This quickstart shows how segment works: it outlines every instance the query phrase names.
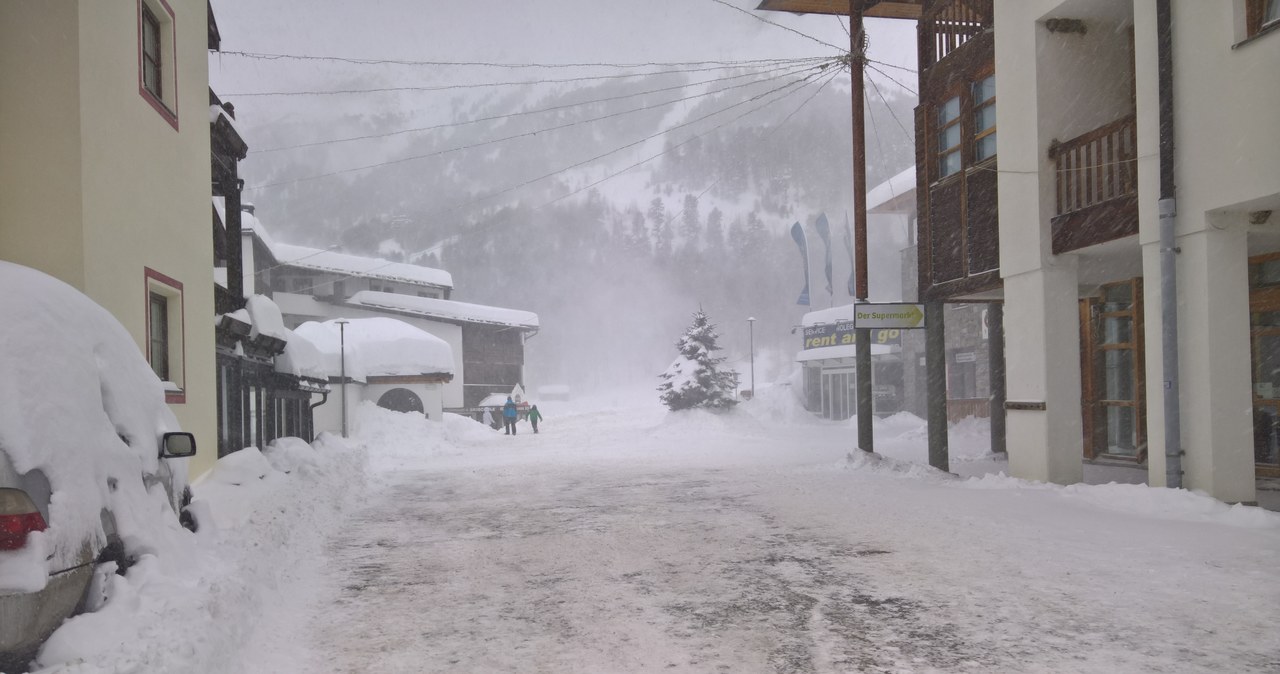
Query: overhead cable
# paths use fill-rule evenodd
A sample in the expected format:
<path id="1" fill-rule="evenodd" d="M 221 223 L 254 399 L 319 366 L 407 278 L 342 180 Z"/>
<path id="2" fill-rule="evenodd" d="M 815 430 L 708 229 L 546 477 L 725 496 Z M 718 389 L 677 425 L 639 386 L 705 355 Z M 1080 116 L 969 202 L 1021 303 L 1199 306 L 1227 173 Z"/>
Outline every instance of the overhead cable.
<path id="1" fill-rule="evenodd" d="M 641 111 L 664 105 L 668 105 L 741 87 L 764 82 L 821 65 L 821 64 L 800 66 L 794 65 L 756 72 L 677 85 L 588 101 L 554 106 L 533 110 L 483 117 L 457 122 L 446 123 L 382 133 L 319 141 L 250 151 L 250 154 L 257 154 L 393 136 L 425 131 L 460 127 L 487 121 L 494 121 L 560 110 L 598 103 L 614 101 L 719 82 L 725 82 L 748 77 L 756 77 L 773 72 L 782 71 L 781 75 L 759 79 L 740 85 L 718 89 L 665 102 L 587 120 L 579 120 L 576 124 L 596 121 L 627 112 Z M 547 131 L 573 125 L 573 123 L 542 130 Z M 835 62 L 828 58 L 829 63 Z"/>
<path id="2" fill-rule="evenodd" d="M 420 155 L 411 156 L 364 166 L 340 170 L 302 178 L 281 181 L 248 187 L 243 191 L 251 191 L 313 180 L 390 165 L 398 164 L 492 144 L 517 138 L 531 136 L 550 131 L 621 115 L 626 113 L 616 113 L 591 120 L 582 120 L 559 126 L 481 142 Z M 758 99 L 756 96 L 705 116 L 659 132 L 634 143 L 618 148 L 588 161 L 594 161 L 663 134 Z M 793 75 L 793 73 L 786 74 L 760 81 L 762 82 Z M 813 66 L 809 68 L 821 72 L 826 66 Z M 736 88 L 758 83 L 753 82 L 728 88 Z M 534 181 L 553 175 L 557 172 L 534 179 Z M 561 170 L 567 170 L 582 165 L 577 164 Z M 795 82 L 783 86 L 783 88 L 794 86 Z"/>

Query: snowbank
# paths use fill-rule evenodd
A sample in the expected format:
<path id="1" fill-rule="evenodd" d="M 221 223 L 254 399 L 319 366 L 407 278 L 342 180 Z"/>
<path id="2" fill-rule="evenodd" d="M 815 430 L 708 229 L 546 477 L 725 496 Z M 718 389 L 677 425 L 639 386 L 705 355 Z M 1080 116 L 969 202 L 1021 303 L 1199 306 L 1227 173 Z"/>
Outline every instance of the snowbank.
<path id="1" fill-rule="evenodd" d="M 323 435 L 311 446 L 297 439 L 281 439 L 261 452 L 251 448 L 221 458 L 213 470 L 193 485 L 201 531 L 169 540 L 153 555 L 145 555 L 123 576 L 108 577 L 108 601 L 99 611 L 70 618 L 53 635 L 38 654 L 38 671 L 89 674 L 116 672 L 244 672 L 245 645 L 260 637 L 272 640 L 272 651 L 287 654 L 285 672 L 304 654 L 289 651 L 300 641 L 290 638 L 291 614 L 309 601 L 316 574 L 315 565 L 330 527 L 362 492 L 365 482 L 365 454 L 333 436 Z M 180 564 L 161 563 L 175 558 Z"/>

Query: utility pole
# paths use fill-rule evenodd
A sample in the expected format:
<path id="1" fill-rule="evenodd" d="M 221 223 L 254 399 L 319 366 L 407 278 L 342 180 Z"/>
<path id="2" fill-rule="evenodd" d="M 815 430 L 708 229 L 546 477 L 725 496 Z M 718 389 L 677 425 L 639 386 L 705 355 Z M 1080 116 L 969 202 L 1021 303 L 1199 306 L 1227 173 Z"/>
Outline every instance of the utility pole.
<path id="1" fill-rule="evenodd" d="M 869 296 L 868 279 L 865 127 L 864 110 L 864 49 L 866 44 L 863 22 L 864 0 L 849 0 L 850 40 L 849 68 L 851 80 L 853 157 L 854 231 L 856 255 L 856 302 L 866 302 Z M 867 452 L 875 451 L 872 425 L 873 399 L 870 330 L 859 328 L 856 332 L 856 356 L 858 447 Z"/>
<path id="2" fill-rule="evenodd" d="M 348 408 L 347 391 L 347 384 L 345 370 L 345 326 L 349 321 L 342 319 L 335 321 L 340 329 L 340 385 L 342 386 L 341 397 L 341 410 L 342 420 L 341 425 L 342 437 L 348 438 L 348 427 L 347 412 Z"/>
<path id="3" fill-rule="evenodd" d="M 753 333 L 754 323 L 756 319 L 753 317 L 748 317 L 749 329 L 750 368 L 751 386 L 751 398 L 754 398 L 755 387 L 754 382 L 754 340 Z"/>

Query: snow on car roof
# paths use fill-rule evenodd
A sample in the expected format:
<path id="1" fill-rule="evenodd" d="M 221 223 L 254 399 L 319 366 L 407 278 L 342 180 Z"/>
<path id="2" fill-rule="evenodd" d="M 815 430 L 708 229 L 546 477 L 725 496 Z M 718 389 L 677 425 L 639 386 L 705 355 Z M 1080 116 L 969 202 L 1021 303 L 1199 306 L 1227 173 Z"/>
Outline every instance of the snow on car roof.
<path id="1" fill-rule="evenodd" d="M 146 545 L 165 528 L 150 520 L 159 515 L 142 480 L 143 473 L 155 474 L 159 467 L 159 444 L 163 432 L 180 430 L 175 417 L 165 402 L 164 387 L 144 358 L 137 343 L 114 316 L 70 285 L 36 270 L 0 260 L 0 286 L 10 291 L 0 294 L 0 342 L 6 346 L 0 350 L 0 446 L 17 472 L 42 471 L 52 489 L 48 531 L 34 536 L 49 557 L 48 568 L 61 568 L 77 559 L 86 540 L 103 540 L 100 512 L 106 507 L 116 514 L 118 532 Z M 186 459 L 167 459 L 178 478 L 178 489 L 185 485 Z M 13 576 L 9 558 L 0 553 L 0 585 Z M 108 491 L 108 480 L 114 480 L 115 489 Z"/>
<path id="2" fill-rule="evenodd" d="M 531 329 L 539 328 L 539 316 L 533 312 L 439 299 L 376 291 L 359 291 L 346 300 L 350 304 L 374 308 L 389 309 L 427 317 L 470 323 L 483 323 Z"/>

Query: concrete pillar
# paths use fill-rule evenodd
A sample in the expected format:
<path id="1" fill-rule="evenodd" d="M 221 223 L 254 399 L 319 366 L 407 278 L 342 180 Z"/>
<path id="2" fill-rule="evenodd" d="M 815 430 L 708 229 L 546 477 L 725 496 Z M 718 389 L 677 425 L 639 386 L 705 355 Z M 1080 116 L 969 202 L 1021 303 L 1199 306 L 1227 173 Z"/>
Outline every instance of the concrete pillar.
<path id="1" fill-rule="evenodd" d="M 1004 277 L 1004 324 L 1006 333 L 1007 395 L 1010 407 L 1006 418 L 1008 455 L 1011 475 L 1020 478 L 1066 484 L 1082 481 L 1083 428 L 1082 421 L 1077 271 L 1074 258 L 1066 256 L 1054 259 L 1054 264 Z M 1019 409 L 1024 402 L 1033 408 L 1043 403 L 1045 409 Z"/>
<path id="2" fill-rule="evenodd" d="M 1185 222 L 1193 231 L 1178 237 L 1179 352 L 1184 488 L 1203 491 L 1222 501 L 1251 503 L 1257 501 L 1253 449 L 1246 230 L 1239 228 L 1200 228 L 1205 223 Z M 1165 486 L 1163 383 L 1160 328 L 1160 287 L 1156 282 L 1144 286 L 1149 485 Z M 1143 246 L 1144 278 L 1159 278 L 1159 243 L 1150 241 Z"/>

